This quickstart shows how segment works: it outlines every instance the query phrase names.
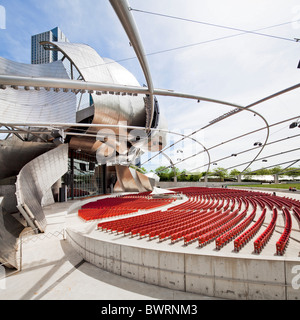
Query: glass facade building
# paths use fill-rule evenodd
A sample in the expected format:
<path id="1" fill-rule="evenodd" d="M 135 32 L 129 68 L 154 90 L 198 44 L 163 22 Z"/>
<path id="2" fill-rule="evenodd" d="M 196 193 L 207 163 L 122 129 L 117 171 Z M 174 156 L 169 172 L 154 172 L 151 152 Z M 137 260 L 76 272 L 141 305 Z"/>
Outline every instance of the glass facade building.
<path id="1" fill-rule="evenodd" d="M 34 34 L 31 38 L 31 64 L 41 64 L 50 63 L 59 60 L 58 53 L 57 51 L 45 50 L 43 47 L 40 43 L 42 41 L 50 41 L 69 42 L 69 41 L 62 31 L 61 31 L 59 27 L 54 28 L 54 29 L 35 35 Z"/>

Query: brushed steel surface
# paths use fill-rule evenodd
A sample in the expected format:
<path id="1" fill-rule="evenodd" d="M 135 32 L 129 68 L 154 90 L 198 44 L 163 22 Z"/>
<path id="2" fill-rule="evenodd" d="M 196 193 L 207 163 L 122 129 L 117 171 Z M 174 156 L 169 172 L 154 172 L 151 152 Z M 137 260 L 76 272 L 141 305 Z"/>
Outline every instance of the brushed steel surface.
<path id="1" fill-rule="evenodd" d="M 143 187 L 146 191 L 152 191 L 153 189 L 153 188 L 148 177 L 145 175 L 137 171 L 136 171 L 138 178 Z"/>
<path id="2" fill-rule="evenodd" d="M 48 151 L 53 149 L 54 145 L 52 143 L 32 142 L 24 142 L 18 139 L 0 140 L 0 168 L 1 166 L 0 175 L 0 179 L 4 179 L 12 176 L 16 176 L 22 168 L 29 162 L 35 158 Z"/>
<path id="3" fill-rule="evenodd" d="M 48 91 L 43 88 L 39 90 L 25 90 L 24 87 L 20 87 L 16 90 L 8 86 L 5 90 L 0 90 L 0 116 L 1 122 L 12 122 L 17 121 L 30 122 L 57 121 L 58 118 L 62 121 L 72 122 L 76 122 L 76 97 L 74 93 L 70 92 L 55 92 L 52 90 Z M 0 74 L 5 75 L 16 76 L 47 77 L 59 79 L 68 79 L 67 73 L 61 61 L 48 64 L 38 65 L 31 65 L 14 62 L 0 57 Z"/>
<path id="4" fill-rule="evenodd" d="M 122 191 L 131 192 L 139 192 L 139 189 L 133 177 L 129 168 L 130 167 L 122 166 L 116 166 L 116 170 L 118 182 L 117 187 L 120 187 Z"/>
<path id="5" fill-rule="evenodd" d="M 116 192 L 139 192 L 152 191 L 152 187 L 151 185 L 148 177 L 132 168 L 125 166 L 117 165 L 116 167 L 115 165 L 117 176 L 117 181 L 115 185 L 114 190 Z"/>
<path id="6" fill-rule="evenodd" d="M 20 172 L 17 178 L 16 187 L 16 192 L 18 207 L 21 213 L 33 229 L 38 228 L 40 232 L 44 232 L 46 228 L 47 223 L 43 209 L 41 204 L 44 196 L 45 196 L 54 183 L 66 173 L 68 169 L 68 145 L 66 144 L 58 147 L 36 158 L 27 164 Z"/>
<path id="7" fill-rule="evenodd" d="M 87 45 L 81 44 L 53 42 L 45 42 L 45 44 L 58 48 L 75 66 L 85 81 L 92 81 L 100 83 L 124 85 L 140 87 L 139 83 L 131 73 L 119 64 L 110 59 L 102 58 L 94 49 Z M 91 96 L 93 100 L 94 111 L 92 124 L 101 124 L 116 125 L 120 123 L 126 123 L 126 125 L 146 126 L 146 113 L 144 95 L 118 95 L 106 94 L 98 95 L 92 92 Z M 70 142 L 71 149 L 80 149 L 89 152 L 95 152 L 95 148 L 99 148 L 99 141 L 95 143 L 95 139 L 90 137 L 73 137 Z M 88 129 L 87 133 L 96 133 L 104 128 L 93 127 Z M 116 147 L 117 153 L 122 153 L 117 143 Z M 118 130 L 114 130 L 116 136 L 118 136 Z"/>
<path id="8" fill-rule="evenodd" d="M 18 246 L 18 238 L 20 234 L 24 228 L 24 226 L 2 208 L 2 202 L 4 201 L 4 197 L 0 197 L 0 240 L 1 238 L 0 245 L 0 263 L 4 263 L 6 266 L 11 267 L 18 268 L 19 266 L 18 260 L 16 255 Z"/>
<path id="9" fill-rule="evenodd" d="M 87 45 L 83 44 L 52 42 L 45 42 L 57 48 L 69 58 L 83 77 L 84 81 L 89 81 L 110 84 L 116 84 L 140 87 L 139 83 L 131 73 L 119 64 L 109 59 L 101 57 L 94 49 Z M 120 121 L 127 121 L 129 125 L 135 125 L 144 126 L 146 117 L 145 112 L 145 104 L 142 95 L 134 96 L 129 96 L 104 94 L 100 96 L 95 93 L 92 93 L 92 97 L 94 104 L 94 115 L 93 124 L 116 124 Z"/>

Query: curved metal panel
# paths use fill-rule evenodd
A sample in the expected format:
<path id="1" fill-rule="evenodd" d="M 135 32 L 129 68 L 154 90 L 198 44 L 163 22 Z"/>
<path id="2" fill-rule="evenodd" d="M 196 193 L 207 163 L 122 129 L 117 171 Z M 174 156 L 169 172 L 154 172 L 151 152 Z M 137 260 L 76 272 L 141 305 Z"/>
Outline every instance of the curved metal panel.
<path id="1" fill-rule="evenodd" d="M 139 191 L 139 192 L 143 192 L 147 191 L 142 184 L 140 180 L 136 170 L 132 168 L 129 168 L 130 171 L 133 178 L 134 179 Z"/>
<path id="2" fill-rule="evenodd" d="M 41 204 L 42 200 L 54 183 L 66 173 L 68 169 L 68 145 L 61 145 L 55 149 L 43 154 L 27 164 L 20 172 L 17 178 L 16 187 L 16 192 L 18 207 L 19 210 L 30 226 L 34 229 L 38 228 L 40 232 L 44 232 L 46 227 L 47 223 Z"/>
<path id="3" fill-rule="evenodd" d="M 153 189 L 153 188 L 150 181 L 149 177 L 148 177 L 145 175 L 137 171 L 136 171 L 138 179 L 139 179 L 141 184 L 142 184 L 143 188 L 147 190 L 148 191 L 152 191 Z"/>
<path id="4" fill-rule="evenodd" d="M 16 89 L 8 88 L 5 90 L 0 90 L 0 117 L 1 121 L 6 123 L 19 121 L 26 122 L 35 122 L 52 121 L 50 122 L 64 121 L 72 123 L 76 121 L 76 96 L 71 92 L 66 93 L 60 92 L 46 91 L 44 88 L 39 91 L 32 90 L 28 91 L 22 88 Z"/>
<path id="5" fill-rule="evenodd" d="M 52 89 L 48 91 L 43 88 L 36 90 L 27 90 L 23 87 L 16 88 L 8 87 L 4 90 L 0 90 L 0 118 L 2 122 L 12 122 L 16 121 L 29 122 L 57 121 L 76 122 L 76 97 L 74 93 L 70 92 L 54 92 Z M 38 65 L 29 65 L 13 62 L 0 57 L 0 74 L 21 76 L 40 77 L 47 77 L 63 79 L 68 79 L 67 73 L 61 61 L 48 64 Z"/>
<path id="6" fill-rule="evenodd" d="M 19 265 L 16 255 L 17 249 L 18 243 L 17 245 L 18 238 L 20 234 L 24 228 L 24 226 L 2 208 L 2 204 L 4 200 L 4 197 L 0 197 L 0 240 L 1 238 L 0 245 L 0 263 L 4 263 L 6 266 L 11 267 L 18 269 Z"/>
<path id="7" fill-rule="evenodd" d="M 51 143 L 31 142 L 25 142 L 18 139 L 10 139 L 6 140 L 0 141 L 0 168 L 1 166 L 0 175 L 0 179 L 4 179 L 12 176 L 16 176 L 23 167 L 30 161 L 53 148 L 55 146 Z"/>
<path id="8" fill-rule="evenodd" d="M 126 69 L 112 60 L 102 58 L 94 49 L 89 46 L 84 44 L 53 42 L 44 42 L 44 44 L 49 44 L 58 48 L 69 58 L 83 77 L 85 81 L 93 81 L 101 83 L 127 85 L 140 87 L 139 83 L 133 75 Z M 117 96 L 108 94 L 99 96 L 93 92 L 92 96 L 94 103 L 94 117 L 93 124 L 116 124 L 120 121 L 127 121 L 128 124 L 144 126 L 146 119 L 145 103 L 144 102 L 143 96 L 133 96 L 121 95 Z"/>
<path id="9" fill-rule="evenodd" d="M 35 77 L 45 77 L 54 78 L 67 79 L 69 78 L 67 73 L 62 62 L 58 61 L 52 63 L 46 64 L 40 64 L 34 65 L 15 62 L 4 58 L 0 56 L 0 74 L 3 75 L 26 76 Z"/>
<path id="10" fill-rule="evenodd" d="M 44 42 L 44 44 L 49 44 L 57 48 L 66 55 L 75 66 L 85 81 L 93 81 L 101 83 L 133 86 L 140 87 L 139 83 L 131 73 L 119 64 L 109 59 L 102 58 L 94 49 L 87 45 L 81 44 L 54 42 Z M 115 125 L 121 123 L 126 123 L 126 125 L 130 125 L 145 126 L 146 122 L 145 95 L 127 95 L 121 94 L 117 95 L 107 94 L 98 95 L 95 93 L 91 94 L 94 104 L 94 111 L 92 124 L 102 124 Z M 99 143 L 95 143 L 95 139 L 86 137 L 78 137 L 70 139 L 70 148 L 85 150 L 87 152 L 95 152 L 95 146 L 99 147 Z M 97 133 L 101 128 L 94 127 L 89 129 L 87 133 Z M 119 133 L 118 130 L 115 130 L 116 137 Z M 120 152 L 118 146 L 116 151 Z"/>
<path id="11" fill-rule="evenodd" d="M 117 180 L 118 178 L 116 185 L 115 183 L 114 191 L 117 192 L 139 192 L 152 191 L 152 187 L 148 177 L 139 172 L 132 168 L 130 168 L 126 166 L 122 166 L 118 165 L 120 166 L 116 166 Z"/>
<path id="12" fill-rule="evenodd" d="M 121 188 L 123 191 L 130 192 L 139 192 L 139 189 L 133 177 L 129 168 L 130 167 L 120 166 L 116 166 L 116 170 L 118 181 L 118 182 L 115 187 Z"/>

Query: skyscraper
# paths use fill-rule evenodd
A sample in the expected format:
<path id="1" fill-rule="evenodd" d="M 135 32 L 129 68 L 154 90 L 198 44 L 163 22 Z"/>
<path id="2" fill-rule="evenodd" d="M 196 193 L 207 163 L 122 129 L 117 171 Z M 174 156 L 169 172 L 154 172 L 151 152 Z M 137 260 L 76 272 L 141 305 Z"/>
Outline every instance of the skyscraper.
<path id="1" fill-rule="evenodd" d="M 59 27 L 54 28 L 54 29 L 35 35 L 34 34 L 31 38 L 31 63 L 34 64 L 39 64 L 50 63 L 58 60 L 58 52 L 55 51 L 45 50 L 40 44 L 41 41 L 50 41 L 69 42 L 69 41 Z"/>

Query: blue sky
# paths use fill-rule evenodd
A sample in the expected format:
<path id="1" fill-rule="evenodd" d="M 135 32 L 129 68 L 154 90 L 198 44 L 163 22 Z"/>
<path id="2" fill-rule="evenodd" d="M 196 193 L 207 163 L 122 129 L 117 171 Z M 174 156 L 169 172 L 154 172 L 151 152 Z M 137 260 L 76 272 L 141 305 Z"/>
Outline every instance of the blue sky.
<path id="1" fill-rule="evenodd" d="M 300 78 L 300 71 L 297 67 L 300 57 L 300 42 L 290 41 L 248 34 L 217 41 L 212 40 L 236 34 L 236 31 L 146 14 L 133 12 L 147 53 L 153 53 L 184 46 L 188 47 L 148 56 L 155 88 L 164 88 L 229 101 L 245 106 L 268 95 L 298 83 Z M 85 43 L 90 45 L 101 55 L 118 61 L 133 73 L 141 84 L 146 83 L 136 58 L 122 61 L 135 56 L 126 36 L 108 0 L 0 0 L 0 5 L 6 9 L 6 29 L 0 29 L 0 56 L 12 60 L 30 64 L 30 41 L 31 35 L 49 30 L 57 26 L 61 28 L 71 42 Z M 225 0 L 131 0 L 129 5 L 133 8 L 247 30 L 254 30 L 284 23 L 285 25 L 265 30 L 261 32 L 289 39 L 300 38 L 300 3 L 295 0 Z M 208 103 L 197 104 L 193 101 L 170 98 L 159 98 L 162 110 L 168 120 L 169 129 L 185 133 L 203 127 L 210 121 L 232 109 Z M 263 125 L 263 121 L 244 112 L 212 127 L 199 135 L 199 139 L 208 147 L 214 146 L 221 140 L 225 141 L 248 130 L 255 130 Z M 269 120 L 271 124 L 286 118 L 299 115 L 299 95 L 296 91 L 253 108 Z M 264 140 L 265 132 L 260 132 L 250 137 L 211 150 L 212 159 L 219 159 L 225 154 L 230 154 L 246 149 L 256 140 Z M 272 129 L 270 142 L 296 133 L 287 129 L 287 124 Z M 276 144 L 264 152 L 265 156 L 291 148 L 295 142 L 299 146 L 299 139 L 293 139 L 292 143 Z M 244 158 L 254 156 L 254 151 L 236 159 L 231 159 L 218 163 L 223 167 L 228 167 L 235 163 L 242 163 Z M 208 161 L 204 155 L 185 163 L 182 167 L 193 168 Z M 269 164 L 299 157 L 299 151 L 269 161 Z M 195 145 L 186 144 L 186 156 L 195 151 Z M 179 158 L 175 147 L 171 152 L 172 160 Z M 261 163 L 253 164 L 253 169 L 262 167 Z M 149 166 L 155 167 L 159 163 L 154 163 Z M 159 164 L 167 164 L 161 159 Z M 204 42 L 194 46 L 188 45 Z M 171 135 L 170 140 L 176 139 Z"/>

